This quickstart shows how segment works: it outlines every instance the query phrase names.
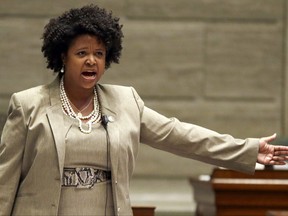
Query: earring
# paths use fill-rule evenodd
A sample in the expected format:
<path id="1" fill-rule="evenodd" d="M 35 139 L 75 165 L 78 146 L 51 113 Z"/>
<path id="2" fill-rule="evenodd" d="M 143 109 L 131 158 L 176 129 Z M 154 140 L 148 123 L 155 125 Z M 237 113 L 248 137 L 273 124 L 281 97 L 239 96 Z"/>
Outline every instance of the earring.
<path id="1" fill-rule="evenodd" d="M 60 73 L 62 73 L 63 75 L 64 71 L 64 66 L 63 66 L 60 71 Z"/>

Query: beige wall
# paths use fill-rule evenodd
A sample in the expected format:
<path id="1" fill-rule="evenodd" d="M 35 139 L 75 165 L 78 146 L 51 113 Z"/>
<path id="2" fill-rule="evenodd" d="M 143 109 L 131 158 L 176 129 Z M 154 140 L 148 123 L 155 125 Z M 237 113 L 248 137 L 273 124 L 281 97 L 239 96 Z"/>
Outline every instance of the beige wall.
<path id="1" fill-rule="evenodd" d="M 239 1 L 221 0 L 181 0 L 177 1 L 167 0 L 132 0 L 120 1 L 116 0 L 90 1 L 77 0 L 63 1 L 50 1 L 26 0 L 24 5 L 20 0 L 2 0 L 0 6 L 0 112 L 4 121 L 10 93 L 44 83 L 52 78 L 51 72 L 45 69 L 45 62 L 40 51 L 41 43 L 40 39 L 43 27 L 50 17 L 57 15 L 68 8 L 94 2 L 114 11 L 116 15 L 121 17 L 125 36 L 123 56 L 120 65 L 113 65 L 102 82 L 114 83 L 134 86 L 145 101 L 147 105 L 168 116 L 176 116 L 181 120 L 195 123 L 223 133 L 230 133 L 238 137 L 257 137 L 266 135 L 276 132 L 284 137 L 286 108 L 285 103 L 285 36 L 286 28 L 285 24 L 286 0 L 243 0 Z"/>
<path id="2" fill-rule="evenodd" d="M 181 120 L 198 124 L 223 133 L 229 133 L 240 138 L 265 136 L 275 132 L 284 137 L 288 136 L 287 117 L 288 113 L 287 98 L 286 52 L 287 30 L 286 22 L 287 0 L 172 0 L 101 0 L 97 1 L 75 0 L 51 0 L 47 1 L 31 0 L 1 0 L 0 5 L 0 132 L 4 121 L 9 99 L 13 92 L 44 83 L 52 79 L 52 73 L 46 70 L 41 51 L 41 34 L 44 26 L 50 18 L 71 7 L 76 7 L 93 2 L 112 10 L 121 19 L 125 36 L 123 56 L 120 65 L 114 65 L 106 74 L 103 82 L 134 86 L 145 101 L 147 105 L 168 116 L 176 116 Z M 193 176 L 210 172 L 212 167 L 198 162 L 180 158 L 164 152 L 155 151 L 146 146 L 141 146 L 138 164 L 134 176 L 182 177 Z"/>

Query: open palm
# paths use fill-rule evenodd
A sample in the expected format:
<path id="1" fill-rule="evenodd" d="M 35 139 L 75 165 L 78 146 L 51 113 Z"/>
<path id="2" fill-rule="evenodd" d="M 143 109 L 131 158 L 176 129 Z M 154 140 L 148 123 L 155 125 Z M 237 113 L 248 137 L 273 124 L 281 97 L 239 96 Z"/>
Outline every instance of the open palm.
<path id="1" fill-rule="evenodd" d="M 284 161 L 288 160 L 288 146 L 281 146 L 269 144 L 271 141 L 275 140 L 276 136 L 276 134 L 273 135 L 268 137 L 266 137 L 260 138 L 259 143 L 259 150 L 257 158 L 257 162 L 266 165 L 284 165 L 287 163 Z"/>

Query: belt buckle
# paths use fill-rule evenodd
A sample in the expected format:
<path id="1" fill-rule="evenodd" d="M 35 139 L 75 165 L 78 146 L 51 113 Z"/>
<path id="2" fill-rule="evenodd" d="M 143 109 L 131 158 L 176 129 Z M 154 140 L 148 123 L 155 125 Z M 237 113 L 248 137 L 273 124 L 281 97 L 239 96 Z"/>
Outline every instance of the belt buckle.
<path id="1" fill-rule="evenodd" d="M 93 187 L 95 182 L 95 177 L 94 170 L 93 168 L 89 168 L 83 167 L 85 168 L 81 167 L 83 168 L 76 168 L 76 174 L 78 177 L 77 188 L 91 188 Z"/>

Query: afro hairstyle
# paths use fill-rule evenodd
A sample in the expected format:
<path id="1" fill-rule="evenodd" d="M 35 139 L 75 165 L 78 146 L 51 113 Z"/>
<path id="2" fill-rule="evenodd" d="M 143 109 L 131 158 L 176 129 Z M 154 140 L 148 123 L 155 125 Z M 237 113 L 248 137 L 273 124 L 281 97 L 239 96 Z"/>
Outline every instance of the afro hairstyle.
<path id="1" fill-rule="evenodd" d="M 122 25 L 119 24 L 119 17 L 112 17 L 112 12 L 109 12 L 104 9 L 92 4 L 78 8 L 73 8 L 56 18 L 52 18 L 44 28 L 44 31 L 42 36 L 43 42 L 41 50 L 46 60 L 48 69 L 51 69 L 55 72 L 59 72 L 63 66 L 61 54 L 66 53 L 72 41 L 78 36 L 84 34 L 89 34 L 97 37 L 103 42 L 106 48 L 106 63 L 105 68 L 108 69 L 112 62 L 118 63 L 121 55 L 123 34 L 122 31 Z"/>

